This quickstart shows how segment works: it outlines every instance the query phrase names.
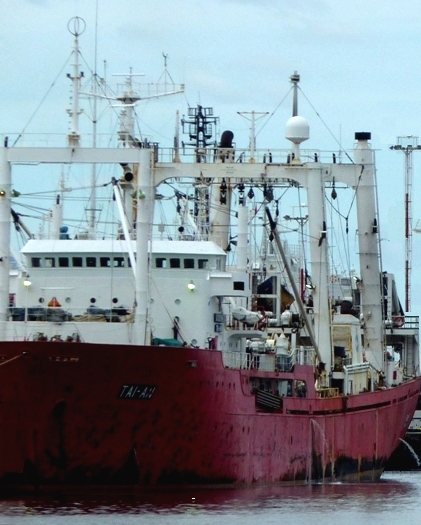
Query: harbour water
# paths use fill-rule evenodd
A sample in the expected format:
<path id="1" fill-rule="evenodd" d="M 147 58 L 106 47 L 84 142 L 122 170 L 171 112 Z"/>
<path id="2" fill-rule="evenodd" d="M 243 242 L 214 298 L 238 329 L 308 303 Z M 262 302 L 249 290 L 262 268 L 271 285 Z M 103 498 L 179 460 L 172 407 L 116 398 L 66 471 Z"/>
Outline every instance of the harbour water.
<path id="1" fill-rule="evenodd" d="M 337 483 L 295 487 L 272 487 L 241 489 L 219 489 L 176 491 L 158 494 L 152 493 L 135 497 L 96 496 L 82 497 L 73 496 L 41 498 L 29 497 L 17 499 L 4 499 L 0 501 L 0 525 L 19 525 L 29 523 L 33 525 L 121 525 L 158 525 L 162 524 L 183 525 L 193 524 L 198 525 L 268 525 L 284 523 L 291 525 L 363 525 L 377 523 L 384 525 L 413 525 L 419 522 L 421 511 L 421 471 L 408 472 L 387 472 L 379 483 L 359 484 Z"/>

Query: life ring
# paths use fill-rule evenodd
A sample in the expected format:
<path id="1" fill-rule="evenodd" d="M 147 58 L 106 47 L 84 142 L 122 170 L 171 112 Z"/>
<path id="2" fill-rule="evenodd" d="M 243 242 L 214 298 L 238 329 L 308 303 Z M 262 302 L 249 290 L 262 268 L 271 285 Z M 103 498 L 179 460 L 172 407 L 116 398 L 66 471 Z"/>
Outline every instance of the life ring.
<path id="1" fill-rule="evenodd" d="M 405 321 L 405 316 L 399 315 L 395 315 L 397 316 L 392 316 L 392 320 L 393 326 L 397 328 L 401 328 L 404 325 Z"/>

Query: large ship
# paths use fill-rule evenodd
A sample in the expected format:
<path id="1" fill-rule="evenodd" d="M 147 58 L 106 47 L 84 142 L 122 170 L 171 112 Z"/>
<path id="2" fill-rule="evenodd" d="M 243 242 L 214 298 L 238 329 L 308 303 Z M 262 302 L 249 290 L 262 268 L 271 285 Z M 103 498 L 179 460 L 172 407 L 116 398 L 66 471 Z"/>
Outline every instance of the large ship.
<path id="1" fill-rule="evenodd" d="M 230 131 L 223 132 L 218 143 L 211 142 L 213 115 L 208 107 L 190 108 L 186 120 L 191 146 L 180 144 L 178 133 L 171 149 L 135 135 L 134 107 L 140 99 L 131 75 L 119 97 L 121 116 L 115 147 L 85 146 L 78 125 L 81 72 L 78 64 L 80 21 L 74 24 L 72 126 L 65 146 L 57 147 L 26 146 L 5 137 L 0 152 L 0 483 L 1 490 L 97 490 L 119 486 L 128 491 L 178 485 L 301 483 L 333 480 L 378 481 L 391 454 L 405 436 L 416 407 L 420 389 L 417 317 L 405 318 L 397 298 L 394 277 L 380 268 L 380 228 L 376 192 L 374 156 L 369 132 L 356 132 L 353 158 L 314 152 L 309 159 L 300 146 L 309 136 L 309 123 L 298 114 L 298 74 L 292 74 L 293 110 L 284 134 L 291 144 L 289 151 L 258 150 L 252 132 L 249 149 L 238 148 Z M 12 268 L 10 221 L 23 228 L 21 218 L 14 210 L 13 171 L 21 164 L 107 165 L 114 174 L 109 180 L 120 222 L 110 236 L 96 233 L 93 227 L 74 235 L 63 221 L 63 199 L 58 194 L 50 214 L 48 232 L 31 235 Z M 345 276 L 331 270 L 330 241 L 333 237 L 326 207 L 347 186 L 350 190 L 357 217 L 359 267 Z M 281 236 L 279 212 L 293 191 L 307 192 L 307 214 L 294 219 L 305 246 L 300 254 Z M 177 223 L 154 226 L 154 206 L 159 200 L 159 185 L 175 187 Z M 252 248 L 256 239 L 261 249 Z"/>

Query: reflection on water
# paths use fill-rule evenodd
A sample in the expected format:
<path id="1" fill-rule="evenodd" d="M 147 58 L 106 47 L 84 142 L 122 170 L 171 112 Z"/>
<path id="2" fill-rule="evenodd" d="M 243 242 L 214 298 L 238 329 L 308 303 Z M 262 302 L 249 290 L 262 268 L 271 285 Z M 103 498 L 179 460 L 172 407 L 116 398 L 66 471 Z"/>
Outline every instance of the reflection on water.
<path id="1" fill-rule="evenodd" d="M 99 496 L 82 497 L 70 496 L 42 498 L 30 497 L 22 499 L 0 500 L 0 525 L 12 525 L 30 522 L 34 525 L 59 524 L 87 525 L 119 523 L 129 524 L 192 523 L 199 525 L 224 523 L 230 525 L 246 525 L 258 522 L 266 525 L 285 523 L 296 525 L 306 524 L 343 525 L 362 525 L 378 518 L 382 524 L 414 525 L 417 521 L 421 499 L 421 471 L 411 473 L 388 472 L 379 483 L 367 484 L 346 484 L 340 483 L 294 487 L 265 487 L 245 489 L 233 489 L 185 490 L 157 493 L 151 492 L 133 497 Z"/>

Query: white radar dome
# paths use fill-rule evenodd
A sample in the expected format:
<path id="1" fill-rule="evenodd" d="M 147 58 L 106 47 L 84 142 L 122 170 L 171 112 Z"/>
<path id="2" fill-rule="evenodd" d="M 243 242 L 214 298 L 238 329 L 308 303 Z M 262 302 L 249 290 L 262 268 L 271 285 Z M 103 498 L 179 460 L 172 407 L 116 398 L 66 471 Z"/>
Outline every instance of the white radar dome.
<path id="1" fill-rule="evenodd" d="M 304 141 L 309 139 L 309 124 L 307 120 L 303 117 L 299 116 L 293 116 L 287 121 L 285 129 L 285 137 L 289 140 L 295 144 L 299 144 Z"/>

